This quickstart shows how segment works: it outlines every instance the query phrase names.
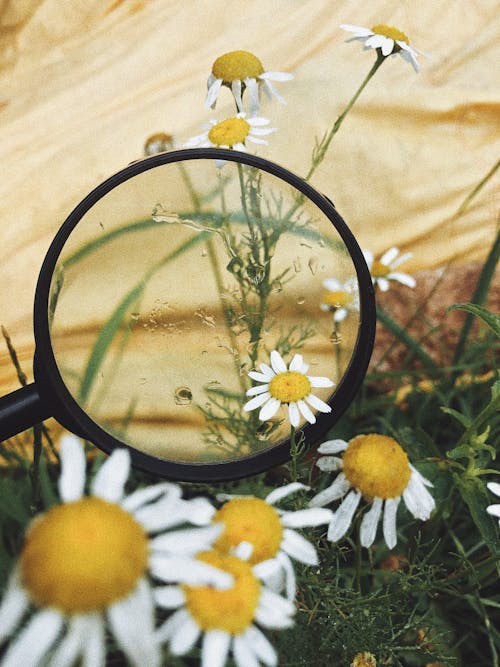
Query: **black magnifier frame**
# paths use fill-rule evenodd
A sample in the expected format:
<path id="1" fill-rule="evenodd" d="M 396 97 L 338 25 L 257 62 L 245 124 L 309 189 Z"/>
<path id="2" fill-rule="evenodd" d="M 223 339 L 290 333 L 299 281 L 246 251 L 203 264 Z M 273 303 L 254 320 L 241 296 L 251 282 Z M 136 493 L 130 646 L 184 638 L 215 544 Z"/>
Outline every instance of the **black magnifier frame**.
<path id="1" fill-rule="evenodd" d="M 75 227 L 94 204 L 116 187 L 135 176 L 159 166 L 180 161 L 211 160 L 234 162 L 257 168 L 283 180 L 313 202 L 332 223 L 346 247 L 355 268 L 359 291 L 359 323 L 357 337 L 348 366 L 328 402 L 332 409 L 329 414 L 316 413 L 316 424 L 306 424 L 299 429 L 309 443 L 317 441 L 343 414 L 353 399 L 365 375 L 373 348 L 376 323 L 376 308 L 372 280 L 362 252 L 354 236 L 329 199 L 299 177 L 281 166 L 258 156 L 228 149 L 196 148 L 177 150 L 152 156 L 132 163 L 100 184 L 81 201 L 63 223 L 49 247 L 40 271 L 34 299 L 34 335 L 35 339 L 34 382 L 0 399 L 0 440 L 6 439 L 50 417 L 54 417 L 61 425 L 109 454 L 116 448 L 127 448 L 130 452 L 133 466 L 168 479 L 202 482 L 212 482 L 242 478 L 259 473 L 286 462 L 290 457 L 290 441 L 286 440 L 254 454 L 228 461 L 204 463 L 185 462 L 160 458 L 145 453 L 117 439 L 91 419 L 68 390 L 59 371 L 51 342 L 49 322 L 49 298 L 51 283 L 56 265 L 65 244 Z"/>

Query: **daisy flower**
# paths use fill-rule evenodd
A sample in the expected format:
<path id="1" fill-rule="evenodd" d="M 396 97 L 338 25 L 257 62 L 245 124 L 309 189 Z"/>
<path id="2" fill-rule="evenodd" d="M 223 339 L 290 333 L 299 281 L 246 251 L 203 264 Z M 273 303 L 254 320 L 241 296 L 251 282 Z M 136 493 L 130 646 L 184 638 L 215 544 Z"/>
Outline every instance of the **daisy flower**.
<path id="1" fill-rule="evenodd" d="M 10 579 L 0 610 L 0 643 L 15 633 L 33 606 L 37 609 L 7 649 L 1 667 L 41 664 L 50 653 L 50 667 L 71 667 L 81 655 L 82 664 L 98 667 L 105 664 L 106 625 L 132 665 L 153 667 L 160 664 L 160 650 L 154 639 L 154 599 L 147 571 L 157 569 L 167 572 L 174 582 L 207 583 L 223 586 L 233 582 L 228 575 L 184 554 L 184 559 L 155 543 L 161 536 L 149 539 L 148 534 L 187 520 L 189 514 L 203 524 L 209 516 L 205 503 L 180 501 L 180 488 L 175 484 L 163 483 L 141 489 L 124 497 L 124 488 L 130 468 L 130 457 L 127 449 L 116 450 L 99 469 L 92 483 L 92 496 L 84 496 L 86 459 L 81 442 L 74 436 L 66 436 L 61 443 L 61 473 L 58 486 L 62 502 L 35 518 L 29 526 L 19 560 Z M 208 548 L 220 531 L 212 533 L 205 527 L 191 530 L 191 542 L 197 530 L 197 549 Z"/>
<path id="2" fill-rule="evenodd" d="M 343 321 L 351 310 L 355 310 L 359 311 L 359 298 L 358 285 L 356 280 L 349 279 L 343 283 L 335 278 L 329 278 L 324 281 L 323 285 L 326 291 L 322 296 L 320 306 L 321 310 L 328 312 L 332 312 L 334 321 L 339 322 Z"/>
<path id="3" fill-rule="evenodd" d="M 311 487 L 295 482 L 274 490 L 263 499 L 251 496 L 233 496 L 220 494 L 217 498 L 228 501 L 214 514 L 213 521 L 223 525 L 223 531 L 214 544 L 214 548 L 223 553 L 244 555 L 249 563 L 253 565 L 255 574 L 278 592 L 285 588 L 288 599 L 293 600 L 295 596 L 295 576 L 291 559 L 313 566 L 318 564 L 318 557 L 314 546 L 297 532 L 293 528 L 311 527 L 329 523 L 332 517 L 331 511 L 321 508 L 312 508 L 295 511 L 288 511 L 277 508 L 276 504 L 291 494 Z"/>
<path id="4" fill-rule="evenodd" d="M 499 526 L 500 524 L 500 504 L 492 504 L 487 507 L 486 510 L 489 514 L 499 518 Z M 486 485 L 488 489 L 497 496 L 500 497 L 500 484 L 495 482 L 490 482 Z"/>
<path id="5" fill-rule="evenodd" d="M 349 32 L 354 35 L 353 39 L 363 42 L 365 49 L 374 48 L 385 57 L 390 55 L 394 56 L 399 54 L 404 60 L 412 65 L 417 73 L 419 70 L 419 64 L 417 60 L 417 55 L 419 54 L 429 58 L 426 54 L 410 45 L 408 37 L 401 31 L 394 27 L 382 24 L 375 25 L 370 29 L 365 27 L 347 24 L 341 24 L 340 28 Z"/>
<path id="6" fill-rule="evenodd" d="M 416 287 L 416 279 L 405 273 L 394 271 L 398 266 L 412 257 L 412 253 L 405 253 L 400 255 L 400 250 L 396 247 L 392 247 L 383 254 L 379 260 L 374 259 L 373 253 L 365 250 L 363 253 L 371 275 L 373 284 L 378 285 L 381 291 L 387 291 L 390 285 L 390 281 L 398 282 L 411 288 Z"/>
<path id="7" fill-rule="evenodd" d="M 281 72 L 265 72 L 261 61 L 249 51 L 237 50 L 221 55 L 213 64 L 207 83 L 208 92 L 205 102 L 205 107 L 214 109 L 221 86 L 225 86 L 231 89 L 239 112 L 243 111 L 242 94 L 248 89 L 250 115 L 255 115 L 259 113 L 260 104 L 259 97 L 259 91 L 261 87 L 270 99 L 273 95 L 280 103 L 285 104 L 284 100 L 273 85 L 271 81 L 290 81 L 294 75 Z"/>
<path id="8" fill-rule="evenodd" d="M 189 652 L 202 636 L 201 655 L 201 667 L 223 667 L 231 652 L 237 667 L 265 665 L 276 667 L 278 660 L 274 648 L 256 624 L 268 629 L 281 629 L 290 627 L 293 623 L 292 617 L 295 612 L 293 603 L 269 589 L 259 581 L 250 563 L 232 554 L 223 554 L 216 550 L 209 550 L 198 553 L 198 559 L 230 575 L 233 579 L 233 586 L 222 590 L 207 586 L 167 586 L 155 590 L 155 598 L 158 605 L 175 611 L 157 631 L 157 642 L 167 642 L 172 655 L 183 655 Z"/>
<path id="9" fill-rule="evenodd" d="M 259 418 L 262 422 L 270 419 L 275 415 L 282 404 L 288 405 L 288 414 L 291 425 L 296 428 L 299 424 L 301 416 L 311 424 L 315 423 L 316 419 L 309 406 L 323 413 L 331 412 L 331 407 L 312 393 L 312 388 L 323 388 L 335 386 L 333 382 L 325 377 L 306 376 L 309 367 L 303 360 L 302 355 L 295 354 L 288 368 L 285 362 L 277 350 L 273 350 L 270 355 L 270 366 L 264 363 L 260 364 L 260 372 L 252 371 L 248 373 L 250 378 L 263 384 L 254 386 L 246 392 L 246 396 L 253 397 L 242 407 L 246 411 L 251 411 L 260 407 Z"/>
<path id="10" fill-rule="evenodd" d="M 210 120 L 205 132 L 189 139 L 184 145 L 186 148 L 201 147 L 227 148 L 247 152 L 245 141 L 257 144 L 268 144 L 267 140 L 260 138 L 263 136 L 268 135 L 276 131 L 276 128 L 268 128 L 262 127 L 270 122 L 267 118 L 258 117 L 246 118 L 246 114 L 242 112 L 234 116 L 219 122 L 215 120 Z"/>
<path id="11" fill-rule="evenodd" d="M 396 514 L 402 496 L 408 510 L 416 518 L 426 521 L 435 507 L 435 501 L 425 487 L 433 485 L 409 463 L 407 454 L 392 437 L 376 434 L 358 435 L 348 442 L 338 439 L 325 442 L 317 450 L 322 454 L 327 454 L 318 460 L 317 465 L 323 471 L 341 471 L 331 485 L 316 495 L 309 503 L 314 507 L 320 507 L 342 498 L 342 502 L 334 514 L 330 524 L 327 537 L 330 541 L 335 542 L 345 535 L 362 498 L 371 503 L 371 508 L 363 517 L 360 529 L 361 545 L 367 547 L 371 546 L 375 539 L 379 519 L 383 513 L 383 533 L 387 546 L 391 549 L 397 544 L 396 523 Z M 333 455 L 343 452 L 342 459 Z"/>

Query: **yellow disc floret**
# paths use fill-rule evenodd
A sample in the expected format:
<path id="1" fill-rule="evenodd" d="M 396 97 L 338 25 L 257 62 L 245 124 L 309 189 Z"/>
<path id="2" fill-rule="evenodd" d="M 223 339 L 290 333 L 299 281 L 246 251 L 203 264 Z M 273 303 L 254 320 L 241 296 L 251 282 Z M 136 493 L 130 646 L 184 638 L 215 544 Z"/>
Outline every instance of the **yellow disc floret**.
<path id="1" fill-rule="evenodd" d="M 20 559 L 21 576 L 25 587 L 34 603 L 42 607 L 53 607 L 65 613 L 82 613 L 101 610 L 131 592 L 146 569 L 148 554 L 148 538 L 142 526 L 127 512 L 114 503 L 109 503 L 95 496 L 53 507 L 36 521 L 27 535 Z"/>
<path id="2" fill-rule="evenodd" d="M 352 295 L 344 290 L 338 290 L 334 291 L 329 291 L 324 294 L 321 300 L 322 303 L 329 307 L 333 309 L 339 309 L 348 306 L 352 301 Z"/>
<path id="3" fill-rule="evenodd" d="M 384 499 L 399 497 L 407 486 L 411 473 L 407 454 L 395 440 L 388 436 L 375 434 L 359 435 L 351 440 L 343 456 L 343 468 L 345 476 L 352 486 L 360 491 L 366 499 L 370 500 L 376 497 Z"/>
<path id="4" fill-rule="evenodd" d="M 283 403 L 297 402 L 296 401 L 305 399 L 311 392 L 311 385 L 308 378 L 302 373 L 295 371 L 287 371 L 278 374 L 272 378 L 269 384 L 269 394 Z"/>
<path id="5" fill-rule="evenodd" d="M 212 521 L 224 523 L 224 531 L 214 545 L 217 550 L 228 554 L 243 541 L 249 542 L 254 547 L 248 562 L 254 564 L 274 557 L 279 550 L 283 535 L 283 530 L 280 518 L 275 509 L 264 500 L 252 497 L 246 498 L 234 498 L 225 503 L 216 513 Z"/>
<path id="6" fill-rule="evenodd" d="M 406 34 L 398 29 L 394 27 L 383 24 L 377 24 L 371 28 L 372 32 L 376 34 L 382 35 L 386 37 L 395 41 L 401 41 L 409 45 L 409 40 Z"/>
<path id="7" fill-rule="evenodd" d="M 253 573 L 249 563 L 231 555 L 219 553 L 215 551 L 207 551 L 199 553 L 197 558 L 202 561 L 227 572 L 233 576 L 234 582 L 231 588 L 220 590 L 207 586 L 196 587 L 187 585 L 183 586 L 187 608 L 201 630 L 205 631 L 220 630 L 236 635 L 241 634 L 252 624 L 258 604 L 261 588 L 258 580 Z"/>
<path id="8" fill-rule="evenodd" d="M 388 266 L 382 263 L 378 260 L 375 260 L 372 265 L 371 270 L 371 275 L 376 278 L 380 278 L 385 277 L 391 272 L 391 268 Z"/>
<path id="9" fill-rule="evenodd" d="M 264 73 L 264 69 L 259 59 L 250 52 L 242 50 L 236 50 L 227 53 L 217 58 L 212 67 L 212 74 L 218 79 L 222 79 L 224 83 L 231 83 L 236 80 L 243 80 L 247 78 L 255 78 Z"/>
<path id="10" fill-rule="evenodd" d="M 235 117 L 224 120 L 218 123 L 211 128 L 208 134 L 208 138 L 213 145 L 220 146 L 229 146 L 231 147 L 239 143 L 244 143 L 250 131 L 250 125 L 242 118 Z"/>

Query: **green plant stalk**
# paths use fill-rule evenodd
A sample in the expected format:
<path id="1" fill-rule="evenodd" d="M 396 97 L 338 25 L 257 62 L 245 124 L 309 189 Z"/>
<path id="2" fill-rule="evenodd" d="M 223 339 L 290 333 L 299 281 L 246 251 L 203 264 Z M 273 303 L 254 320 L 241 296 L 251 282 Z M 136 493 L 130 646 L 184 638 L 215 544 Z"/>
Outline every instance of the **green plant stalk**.
<path id="1" fill-rule="evenodd" d="M 468 207 L 470 203 L 481 190 L 494 175 L 500 166 L 500 160 L 498 160 L 495 165 L 491 168 L 484 178 L 480 181 L 466 197 L 455 213 L 455 216 L 460 216 Z"/>
<path id="2" fill-rule="evenodd" d="M 434 372 L 436 365 L 433 359 L 429 356 L 412 336 L 404 329 L 400 326 L 379 306 L 377 306 L 377 319 L 394 335 L 409 348 L 430 372 Z"/>

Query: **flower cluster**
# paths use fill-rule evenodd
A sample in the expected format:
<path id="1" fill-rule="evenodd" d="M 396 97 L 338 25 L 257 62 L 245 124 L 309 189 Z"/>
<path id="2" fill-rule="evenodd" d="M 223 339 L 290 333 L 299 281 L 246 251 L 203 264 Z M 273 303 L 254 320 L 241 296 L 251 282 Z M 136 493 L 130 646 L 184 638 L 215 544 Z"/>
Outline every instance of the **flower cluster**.
<path id="1" fill-rule="evenodd" d="M 281 72 L 266 72 L 260 60 L 252 53 L 242 50 L 237 50 L 223 54 L 214 61 L 207 83 L 208 91 L 205 103 L 206 108 L 215 108 L 218 97 L 222 88 L 227 87 L 232 93 L 237 110 L 236 114 L 219 121 L 213 119 L 203 126 L 204 132 L 191 138 L 186 142 L 185 147 L 206 147 L 227 148 L 242 151 L 247 151 L 246 143 L 263 144 L 269 143 L 263 137 L 275 132 L 276 128 L 265 127 L 270 123 L 269 119 L 260 116 L 260 95 L 262 90 L 268 97 L 274 97 L 284 105 L 284 100 L 273 85 L 272 81 L 287 81 L 292 79 L 293 75 Z M 243 100 L 245 92 L 248 97 L 248 112 L 245 111 Z"/>

